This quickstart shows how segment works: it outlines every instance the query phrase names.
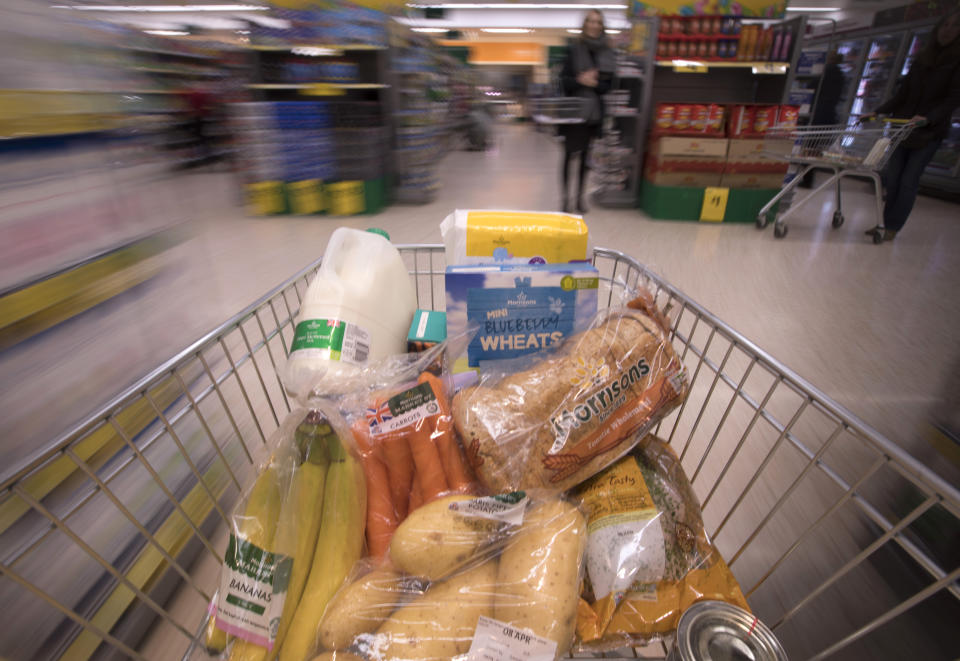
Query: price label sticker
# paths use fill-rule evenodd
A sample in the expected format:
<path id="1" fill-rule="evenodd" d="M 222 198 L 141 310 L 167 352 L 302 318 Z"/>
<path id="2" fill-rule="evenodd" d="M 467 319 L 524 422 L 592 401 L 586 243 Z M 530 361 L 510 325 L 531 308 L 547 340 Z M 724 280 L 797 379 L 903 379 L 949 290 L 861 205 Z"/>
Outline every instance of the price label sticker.
<path id="1" fill-rule="evenodd" d="M 722 222 L 724 218 L 729 194 L 729 188 L 723 187 L 707 187 L 704 192 L 704 198 L 700 218 L 701 221 L 712 222 Z"/>
<path id="2" fill-rule="evenodd" d="M 684 64 L 682 65 L 674 65 L 673 71 L 679 73 L 708 73 L 708 66 L 704 64 Z"/>
<path id="3" fill-rule="evenodd" d="M 342 87 L 334 84 L 326 83 L 315 83 L 306 87 L 301 90 L 301 94 L 308 96 L 337 96 L 344 95 L 346 92 Z"/>
<path id="4" fill-rule="evenodd" d="M 480 616 L 466 661 L 554 661 L 557 653 L 557 646 L 556 642 L 538 636 L 530 632 L 484 616 Z"/>
<path id="5" fill-rule="evenodd" d="M 752 72 L 755 74 L 785 74 L 789 65 L 779 63 L 761 62 L 756 64 L 752 68 Z"/>

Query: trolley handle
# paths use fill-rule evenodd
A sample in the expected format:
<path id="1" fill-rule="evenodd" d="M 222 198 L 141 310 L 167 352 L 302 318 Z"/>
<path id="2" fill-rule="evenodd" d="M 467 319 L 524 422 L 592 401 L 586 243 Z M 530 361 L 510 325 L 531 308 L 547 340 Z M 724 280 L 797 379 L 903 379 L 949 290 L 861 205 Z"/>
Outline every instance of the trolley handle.
<path id="1" fill-rule="evenodd" d="M 879 115 L 876 113 L 868 113 L 859 117 L 857 121 L 857 125 L 870 121 L 877 120 L 887 124 L 903 126 L 909 125 L 922 126 L 926 124 L 927 120 L 916 121 L 909 119 L 895 118 L 884 115 Z"/>

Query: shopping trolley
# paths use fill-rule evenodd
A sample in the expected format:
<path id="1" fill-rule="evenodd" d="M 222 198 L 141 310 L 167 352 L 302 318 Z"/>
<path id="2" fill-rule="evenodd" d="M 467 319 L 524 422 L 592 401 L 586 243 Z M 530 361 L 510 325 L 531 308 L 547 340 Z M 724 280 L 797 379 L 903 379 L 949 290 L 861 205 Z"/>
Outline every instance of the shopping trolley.
<path id="1" fill-rule="evenodd" d="M 873 180 L 878 227 L 883 225 L 883 188 L 880 174 L 891 154 L 913 129 L 914 124 L 908 121 L 887 119 L 877 122 L 867 122 L 844 125 L 805 126 L 786 130 L 775 129 L 767 133 L 768 138 L 787 139 L 796 142 L 790 155 L 770 154 L 771 157 L 785 159 L 798 171 L 758 213 L 757 226 L 762 229 L 768 225 L 768 213 L 786 196 L 791 194 L 807 173 L 814 169 L 829 169 L 833 174 L 805 197 L 777 215 L 774 227 L 774 236 L 781 239 L 787 235 L 787 218 L 797 213 L 804 204 L 819 193 L 832 186 L 835 194 L 835 209 L 832 219 L 832 227 L 839 228 L 844 222 L 841 203 L 840 180 L 845 177 L 863 178 Z M 874 243 L 880 243 L 883 239 L 878 234 L 874 236 Z"/>
<path id="2" fill-rule="evenodd" d="M 942 545 L 960 527 L 960 492 L 654 272 L 620 252 L 596 248 L 592 259 L 600 273 L 599 302 L 604 306 L 616 305 L 644 284 L 671 318 L 671 338 L 690 375 L 690 395 L 654 430 L 675 448 L 702 504 L 705 527 L 735 573 L 755 613 L 775 631 L 792 659 L 948 658 L 941 646 L 955 644 L 960 572 L 955 546 Z M 291 344 L 295 319 L 318 261 L 157 367 L 19 467 L 4 467 L 0 483 L 0 593 L 4 607 L 0 654 L 9 659 L 127 657 L 136 659 L 207 658 L 198 641 L 227 546 L 227 517 L 258 463 L 267 455 L 267 440 L 293 405 L 279 382 L 278 371 Z M 442 246 L 401 246 L 422 309 L 444 309 L 444 252 Z M 664 658 L 665 644 L 604 654 L 578 654 L 578 658 Z"/>
<path id="3" fill-rule="evenodd" d="M 531 99 L 531 117 L 535 123 L 549 125 L 564 125 L 585 123 L 583 110 L 586 99 L 578 97 L 544 97 Z"/>

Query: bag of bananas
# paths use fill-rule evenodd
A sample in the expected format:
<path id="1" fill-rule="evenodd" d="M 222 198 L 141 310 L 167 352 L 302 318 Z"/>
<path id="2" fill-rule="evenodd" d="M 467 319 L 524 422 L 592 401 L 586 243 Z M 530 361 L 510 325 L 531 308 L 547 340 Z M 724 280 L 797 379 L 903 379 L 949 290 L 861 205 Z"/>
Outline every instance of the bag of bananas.
<path id="1" fill-rule="evenodd" d="M 363 554 L 366 495 L 364 476 L 347 435 L 336 430 L 345 428 L 338 416 L 316 409 L 292 410 L 267 444 L 272 450 L 230 518 L 231 529 L 218 591 L 205 631 L 205 645 L 209 653 L 240 661 L 302 660 L 311 659 L 316 647 L 317 628 L 325 608 Z"/>

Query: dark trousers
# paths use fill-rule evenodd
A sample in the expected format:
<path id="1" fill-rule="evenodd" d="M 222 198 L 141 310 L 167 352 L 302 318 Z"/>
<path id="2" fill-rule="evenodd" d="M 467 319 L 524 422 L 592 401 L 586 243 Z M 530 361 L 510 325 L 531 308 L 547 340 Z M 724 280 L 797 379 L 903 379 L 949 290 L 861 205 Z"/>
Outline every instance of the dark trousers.
<path id="1" fill-rule="evenodd" d="M 883 175 L 884 184 L 886 189 L 886 197 L 883 216 L 885 229 L 898 232 L 905 224 L 911 212 L 916 199 L 922 174 L 940 145 L 941 140 L 933 140 L 924 147 L 909 149 L 901 145 L 890 156 Z"/>

